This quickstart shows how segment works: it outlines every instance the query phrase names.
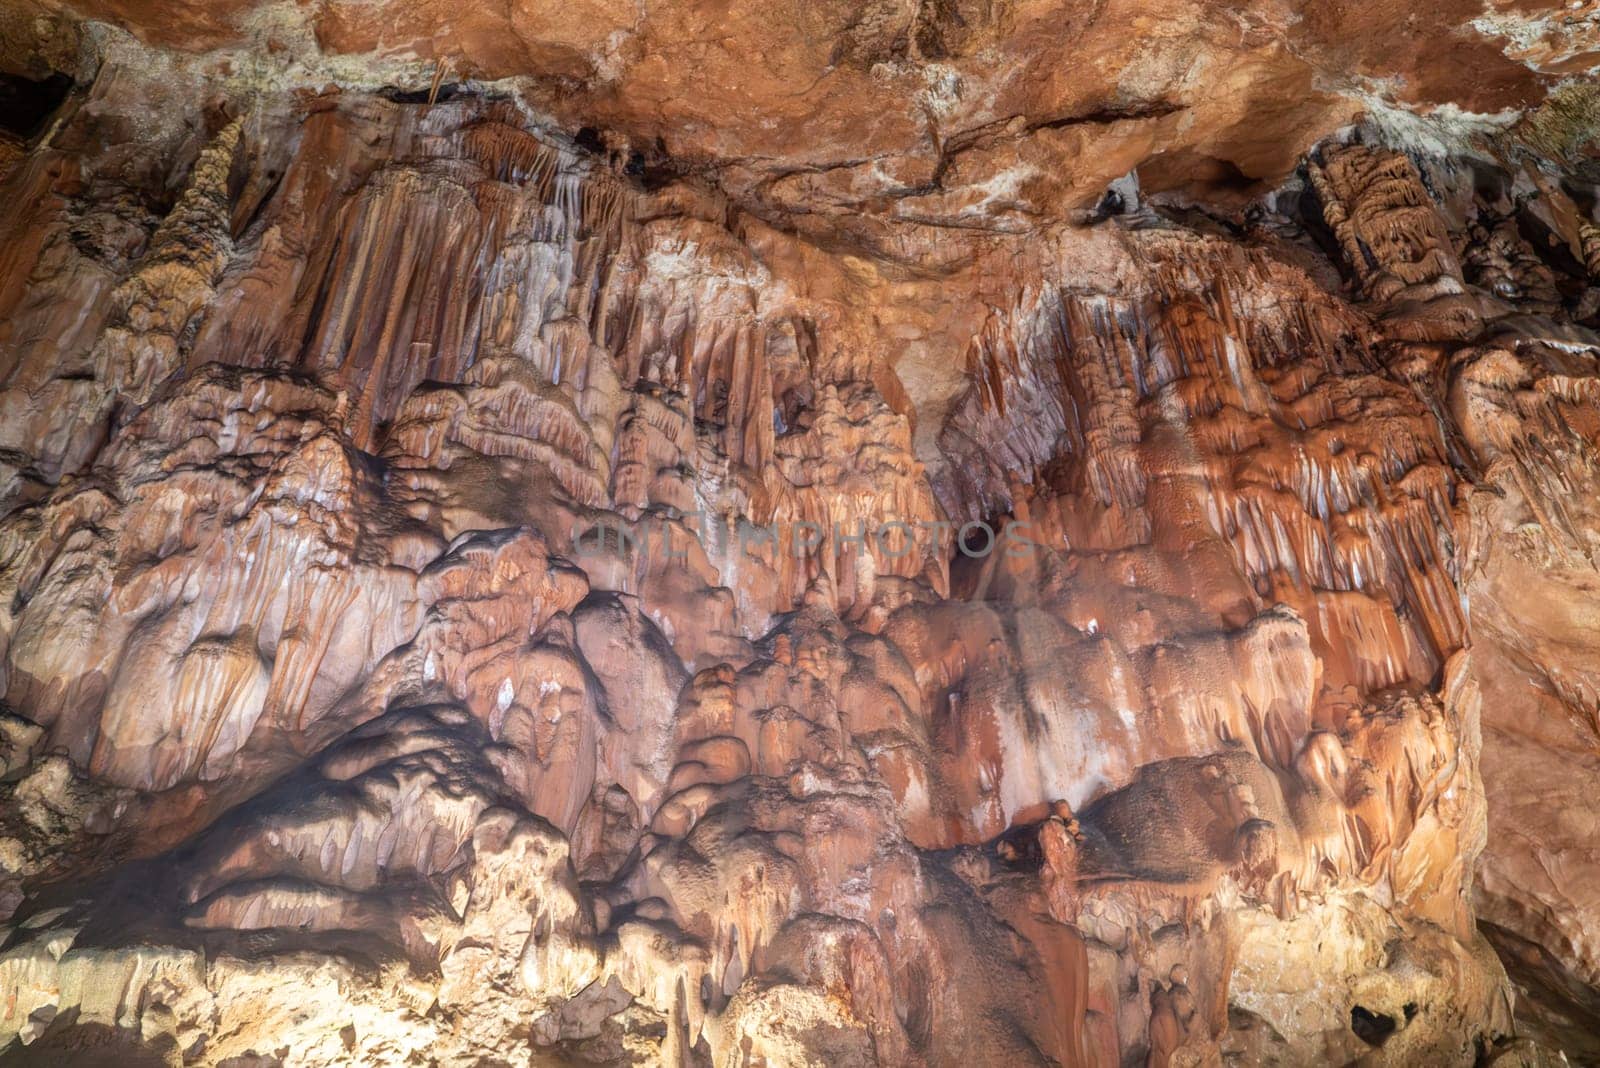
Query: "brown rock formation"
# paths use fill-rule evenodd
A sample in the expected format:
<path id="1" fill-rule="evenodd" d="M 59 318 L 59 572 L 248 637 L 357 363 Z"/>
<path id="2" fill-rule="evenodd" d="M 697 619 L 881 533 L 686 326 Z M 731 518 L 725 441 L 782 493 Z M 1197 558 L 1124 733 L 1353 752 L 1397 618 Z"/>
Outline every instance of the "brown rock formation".
<path id="1" fill-rule="evenodd" d="M 1540 1064 L 1600 1057 L 1600 845 L 1586 803 L 1600 779 L 1600 653 L 1593 602 L 1600 537 L 1600 290 L 1587 96 L 1555 79 L 1584 65 L 1593 41 L 1547 13 L 1187 6 L 927 3 L 746 8 L 217 4 L 185 13 L 87 0 L 0 12 L 0 64 L 17 107 L 0 141 L 0 1059 L 8 1063 L 850 1065 Z"/>

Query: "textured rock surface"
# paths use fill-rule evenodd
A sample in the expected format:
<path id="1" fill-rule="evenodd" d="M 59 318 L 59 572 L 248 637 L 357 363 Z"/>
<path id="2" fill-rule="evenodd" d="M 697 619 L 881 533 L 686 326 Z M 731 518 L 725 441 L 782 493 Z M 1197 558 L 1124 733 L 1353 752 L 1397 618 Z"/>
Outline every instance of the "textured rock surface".
<path id="1" fill-rule="evenodd" d="M 1043 4 L 534 6 L 26 3 L 0 14 L 0 62 L 17 107 L 0 140 L 0 1052 L 4 1063 L 850 1065 L 1546 1064 L 1600 1058 L 1600 842 L 1589 803 L 1600 783 L 1600 335 L 1593 95 L 1579 80 L 1599 43 L 1587 12 L 1149 7 L 1115 0 L 1079 9 Z"/>

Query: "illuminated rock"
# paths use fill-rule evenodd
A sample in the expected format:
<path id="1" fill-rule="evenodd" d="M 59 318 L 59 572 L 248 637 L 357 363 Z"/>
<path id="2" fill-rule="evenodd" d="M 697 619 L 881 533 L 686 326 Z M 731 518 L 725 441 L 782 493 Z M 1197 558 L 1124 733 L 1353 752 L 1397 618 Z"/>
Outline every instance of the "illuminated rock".
<path id="1" fill-rule="evenodd" d="M 66 14 L 0 20 L 0 59 L 30 78 L 60 69 L 79 83 L 39 128 L 0 139 L 0 1026 L 0 1056 L 64 1061 L 90 1048 L 170 1063 L 840 1065 L 1534 1064 L 1590 1056 L 1600 1001 L 1595 829 L 1584 807 L 1600 775 L 1594 560 L 1600 542 L 1594 188 L 1580 96 L 1542 91 L 1587 46 L 1575 30 L 1528 42 L 1522 17 L 1350 10 L 1339 34 L 1327 14 L 948 4 L 698 13 L 678 3 L 622 17 L 612 10 L 283 9 L 230 2 L 177 27 L 141 2 L 114 12 L 141 38 Z"/>

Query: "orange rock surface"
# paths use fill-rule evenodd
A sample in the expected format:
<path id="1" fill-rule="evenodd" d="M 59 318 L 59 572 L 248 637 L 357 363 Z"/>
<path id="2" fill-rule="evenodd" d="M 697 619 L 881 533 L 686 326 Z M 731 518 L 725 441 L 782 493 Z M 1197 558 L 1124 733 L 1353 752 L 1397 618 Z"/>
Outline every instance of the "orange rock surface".
<path id="1" fill-rule="evenodd" d="M 1589 805 L 1600 783 L 1600 189 L 1592 156 L 1600 106 L 1581 80 L 1600 47 L 1587 13 L 1563 9 L 1102 3 L 400 5 L 29 0 L 0 15 L 0 189 L 0 1062 L 337 1065 L 1539 1065 L 1600 1059 L 1600 830 Z"/>

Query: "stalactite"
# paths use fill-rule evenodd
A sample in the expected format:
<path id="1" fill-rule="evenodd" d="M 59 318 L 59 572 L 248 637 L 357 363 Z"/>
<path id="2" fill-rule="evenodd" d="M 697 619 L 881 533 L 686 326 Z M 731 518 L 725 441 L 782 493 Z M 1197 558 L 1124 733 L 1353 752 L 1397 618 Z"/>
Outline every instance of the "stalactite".
<path id="1" fill-rule="evenodd" d="M 42 1056 L 105 1033 L 197 1063 L 270 1056 L 316 1064 L 539 1060 L 892 1065 L 1303 1062 L 1477 1063 L 1510 1039 L 1505 977 L 1483 950 L 1475 913 L 1546 937 L 1575 969 L 1593 968 L 1576 875 L 1516 886 L 1560 827 L 1494 853 L 1481 766 L 1518 799 L 1538 793 L 1527 776 L 1558 731 L 1593 731 L 1600 684 L 1582 637 L 1595 550 L 1596 344 L 1583 325 L 1586 282 L 1541 237 L 1554 194 L 1490 160 L 1447 166 L 1349 138 L 1324 142 L 1284 186 L 1178 196 L 1159 147 L 1203 118 L 1203 87 L 1133 109 L 960 126 L 987 14 L 924 10 L 902 38 L 860 20 L 829 77 L 897 80 L 914 64 L 948 64 L 924 99 L 936 165 L 879 153 L 773 171 L 773 149 L 721 157 L 722 121 L 656 140 L 647 121 L 590 127 L 540 93 L 437 58 L 378 93 L 326 85 L 290 93 L 258 66 L 218 134 L 213 98 L 177 83 L 172 121 L 118 97 L 119 60 L 7 174 L 36 207 L 0 203 L 0 366 L 0 915 L 0 1055 Z M 516 39 L 577 100 L 636 61 L 628 27 L 575 51 L 545 27 Z M 1070 174 L 1104 135 L 1133 151 L 1079 213 Z M 1355 1011 L 1398 1014 L 1382 1048 Z"/>

